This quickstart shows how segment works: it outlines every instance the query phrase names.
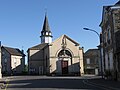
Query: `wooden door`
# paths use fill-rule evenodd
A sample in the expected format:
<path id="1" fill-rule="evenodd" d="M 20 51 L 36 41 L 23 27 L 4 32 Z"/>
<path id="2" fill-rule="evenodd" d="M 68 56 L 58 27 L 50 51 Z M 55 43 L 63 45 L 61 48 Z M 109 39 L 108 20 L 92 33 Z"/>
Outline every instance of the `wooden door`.
<path id="1" fill-rule="evenodd" d="M 62 61 L 62 65 L 61 63 L 62 67 L 62 74 L 68 74 L 68 61 Z"/>

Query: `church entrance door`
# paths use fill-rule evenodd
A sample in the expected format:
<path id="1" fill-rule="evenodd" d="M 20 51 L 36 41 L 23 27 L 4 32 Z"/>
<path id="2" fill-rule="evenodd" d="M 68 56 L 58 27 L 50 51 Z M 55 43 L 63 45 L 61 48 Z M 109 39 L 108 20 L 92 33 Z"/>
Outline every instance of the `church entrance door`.
<path id="1" fill-rule="evenodd" d="M 61 62 L 62 68 L 62 74 L 65 75 L 63 74 L 68 74 L 68 61 L 63 61 Z"/>

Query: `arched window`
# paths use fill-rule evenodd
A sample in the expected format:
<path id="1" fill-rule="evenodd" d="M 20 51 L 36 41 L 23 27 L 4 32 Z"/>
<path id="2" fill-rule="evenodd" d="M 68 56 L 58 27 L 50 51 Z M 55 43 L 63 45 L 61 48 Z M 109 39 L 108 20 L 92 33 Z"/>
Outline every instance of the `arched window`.
<path id="1" fill-rule="evenodd" d="M 58 58 L 63 58 L 61 59 L 66 58 L 70 58 L 71 62 L 72 65 L 72 54 L 67 50 L 61 50 L 58 54 Z"/>
<path id="2" fill-rule="evenodd" d="M 60 57 L 64 55 L 65 54 L 67 56 L 72 57 L 72 54 L 67 50 L 62 50 L 58 53 L 58 57 Z"/>

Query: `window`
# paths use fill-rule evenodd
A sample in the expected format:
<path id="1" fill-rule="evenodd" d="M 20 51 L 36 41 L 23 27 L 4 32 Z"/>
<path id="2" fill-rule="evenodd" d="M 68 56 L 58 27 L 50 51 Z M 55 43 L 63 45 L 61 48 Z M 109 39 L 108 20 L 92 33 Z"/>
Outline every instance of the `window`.
<path id="1" fill-rule="evenodd" d="M 48 67 L 47 60 L 47 54 L 46 57 L 46 67 Z"/>
<path id="2" fill-rule="evenodd" d="M 110 44 L 111 36 L 111 32 L 110 25 L 107 30 L 108 30 L 107 36 L 107 40 L 108 44 Z"/>
<path id="3" fill-rule="evenodd" d="M 46 35 L 48 35 L 48 32 L 46 32 Z"/>
<path id="4" fill-rule="evenodd" d="M 2 56 L 6 55 L 5 54 L 5 52 L 2 52 Z"/>
<path id="5" fill-rule="evenodd" d="M 119 9 L 117 10 L 118 9 L 114 10 L 113 18 L 114 26 L 114 30 L 116 33 L 119 29 L 120 31 L 120 10 Z"/>
<path id="6" fill-rule="evenodd" d="M 106 31 L 104 35 L 106 36 L 104 36 L 105 40 L 105 43 L 107 43 L 107 37 L 108 39 L 107 33 Z"/>
<path id="7" fill-rule="evenodd" d="M 109 28 L 108 30 L 108 40 L 112 39 L 111 38 L 111 33 Z"/>
<path id="8" fill-rule="evenodd" d="M 51 35 L 51 33 L 48 34 Z"/>
<path id="9" fill-rule="evenodd" d="M 87 64 L 90 64 L 90 58 L 87 58 L 86 61 Z"/>
<path id="10" fill-rule="evenodd" d="M 4 62 L 7 63 L 7 58 L 5 58 Z"/>
<path id="11" fill-rule="evenodd" d="M 105 16 L 103 17 L 105 17 L 104 22 L 106 23 L 108 20 L 108 13 L 106 9 L 104 13 Z"/>

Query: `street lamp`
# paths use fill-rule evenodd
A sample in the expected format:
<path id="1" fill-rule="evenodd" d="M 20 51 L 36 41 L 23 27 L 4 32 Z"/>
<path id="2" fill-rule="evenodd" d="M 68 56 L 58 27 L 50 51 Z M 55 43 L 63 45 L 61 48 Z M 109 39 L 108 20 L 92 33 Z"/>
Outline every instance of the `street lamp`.
<path id="1" fill-rule="evenodd" d="M 98 35 L 99 39 L 100 47 L 99 45 L 100 49 L 99 47 L 100 52 L 100 56 L 101 68 L 101 75 L 103 79 L 103 73 L 102 60 L 102 56 L 101 52 L 102 54 L 101 49 L 101 45 L 100 38 L 100 34 L 96 31 L 92 29 L 86 28 L 82 28 L 85 30 L 91 31 L 96 33 Z"/>

